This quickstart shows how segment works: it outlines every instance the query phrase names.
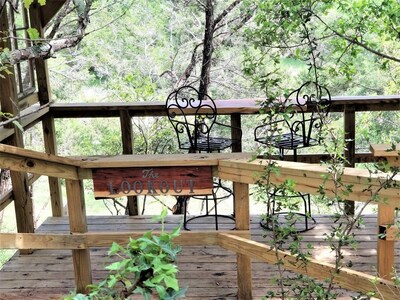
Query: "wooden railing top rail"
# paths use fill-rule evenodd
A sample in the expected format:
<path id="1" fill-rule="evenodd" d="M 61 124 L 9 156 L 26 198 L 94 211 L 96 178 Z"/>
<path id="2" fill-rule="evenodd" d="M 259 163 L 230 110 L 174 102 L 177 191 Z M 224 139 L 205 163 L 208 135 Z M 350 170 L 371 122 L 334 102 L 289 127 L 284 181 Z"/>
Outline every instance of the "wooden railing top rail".
<path id="1" fill-rule="evenodd" d="M 372 154 L 377 157 L 399 157 L 400 149 L 400 144 L 395 145 L 395 146 L 392 150 L 392 145 L 386 144 L 371 144 L 370 147 L 372 151 Z"/>
<path id="2" fill-rule="evenodd" d="M 48 105 L 42 106 L 37 105 L 39 104 L 28 107 L 28 108 L 23 110 L 21 113 L 20 117 L 16 119 L 21 125 L 23 127 L 26 129 L 33 125 L 45 115 L 50 111 L 48 110 L 50 110 Z M 3 126 L 0 126 L 0 141 L 2 141 L 11 136 L 14 134 L 14 128 L 7 128 Z"/>
<path id="3" fill-rule="evenodd" d="M 75 159 L 46 153 L 40 152 L 18 147 L 8 145 L 4 144 L 0 144 L 0 149 L 1 157 L 6 154 L 8 154 L 25 158 L 30 158 L 40 160 L 44 160 L 50 163 L 57 163 L 65 165 L 80 166 L 80 161 Z"/>
<path id="4" fill-rule="evenodd" d="M 384 173 L 371 174 L 367 169 L 344 168 L 341 180 L 343 187 L 343 194 L 340 195 L 346 200 L 377 203 L 385 201 L 385 204 L 395 207 L 400 207 L 400 189 L 394 187 L 386 188 L 382 188 L 382 183 L 388 178 L 388 174 Z M 279 168 L 279 174 L 272 174 L 270 178 L 271 182 L 275 184 L 281 184 L 287 179 L 292 179 L 295 183 L 294 190 L 314 194 L 319 194 L 320 185 L 323 185 L 325 193 L 329 196 L 333 196 L 335 187 L 333 180 L 329 178 L 325 183 L 322 176 L 330 176 L 326 166 L 296 162 L 280 161 L 273 161 Z M 251 161 L 240 159 L 220 160 L 218 167 L 218 175 L 225 180 L 250 184 L 254 184 L 259 181 L 265 169 L 267 162 L 266 160 L 257 160 Z M 400 185 L 400 175 L 397 175 L 392 179 Z M 346 186 L 352 186 L 352 193 L 346 193 Z M 377 192 L 379 192 L 380 200 L 372 200 Z"/>
<path id="5" fill-rule="evenodd" d="M 18 171 L 69 179 L 77 179 L 92 178 L 90 169 L 105 168 L 166 166 L 213 166 L 218 169 L 218 177 L 240 183 L 253 184 L 257 183 L 268 161 L 259 159 L 250 161 L 252 155 L 248 153 L 193 154 L 139 155 L 125 155 L 105 157 L 67 158 L 0 144 L 0 167 Z M 372 174 L 366 169 L 344 168 L 341 181 L 345 185 L 352 185 L 352 193 L 343 197 L 347 200 L 360 201 L 369 201 L 374 193 L 378 191 L 382 199 L 386 199 L 388 205 L 395 207 L 400 207 L 400 189 L 394 187 L 385 189 L 382 188 L 382 182 L 388 175 L 384 173 Z M 296 182 L 295 189 L 302 192 L 317 194 L 321 184 L 324 184 L 326 193 L 331 195 L 334 188 L 332 180 L 323 181 L 323 175 L 329 175 L 328 169 L 324 166 L 295 162 L 281 161 L 274 161 L 280 169 L 279 175 L 275 174 L 271 176 L 271 181 L 275 183 L 282 183 L 285 179 L 290 178 Z M 395 175 L 394 180 L 400 184 L 400 175 Z"/>
<path id="6" fill-rule="evenodd" d="M 189 153 L 187 154 L 158 154 L 136 155 L 97 156 L 83 157 L 75 157 L 77 163 L 78 161 L 81 168 L 85 169 L 106 168 L 142 167 L 153 167 L 176 166 L 218 166 L 219 161 L 225 159 L 243 159 L 248 160 L 254 155 L 250 153 Z"/>
<path id="7" fill-rule="evenodd" d="M 166 114 L 165 107 L 165 102 L 161 101 L 150 101 L 148 102 L 116 103 L 112 102 L 102 103 L 53 103 L 50 108 L 50 111 L 54 117 L 59 118 L 103 117 L 118 117 L 121 110 L 127 110 L 133 116 L 162 116 Z M 332 97 L 332 106 L 331 111 L 339 112 L 343 111 L 345 106 L 354 106 L 355 111 L 383 111 L 400 110 L 400 95 L 392 95 L 390 96 L 342 96 Z M 259 102 L 263 100 L 262 98 L 256 98 L 250 99 L 238 99 L 216 100 L 218 114 L 231 114 L 235 113 L 242 114 L 253 114 L 258 113 L 260 107 Z"/>
<path id="8" fill-rule="evenodd" d="M 29 173 L 67 179 L 80 179 L 78 169 L 80 162 L 76 160 L 68 158 L 30 150 L 17 147 L 0 144 L 0 168 L 9 169 L 13 171 Z"/>

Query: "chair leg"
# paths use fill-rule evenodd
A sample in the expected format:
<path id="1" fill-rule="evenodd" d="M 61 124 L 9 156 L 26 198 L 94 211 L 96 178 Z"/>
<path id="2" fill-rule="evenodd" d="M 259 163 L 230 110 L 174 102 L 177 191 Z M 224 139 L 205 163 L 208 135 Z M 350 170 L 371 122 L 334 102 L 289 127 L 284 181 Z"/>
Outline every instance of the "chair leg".
<path id="1" fill-rule="evenodd" d="M 303 201 L 304 206 L 304 210 L 305 230 L 306 232 L 308 229 L 308 217 L 312 214 L 309 214 L 310 210 L 311 210 L 310 203 L 310 195 L 308 194 L 303 194 L 299 193 Z"/>
<path id="2" fill-rule="evenodd" d="M 190 217 L 187 216 L 187 211 L 185 205 L 184 220 L 184 229 L 190 231 L 187 226 L 188 223 L 195 219 L 206 217 L 214 217 L 215 223 L 215 230 L 219 230 L 219 218 L 226 218 L 230 219 L 234 221 L 235 220 L 234 215 L 218 215 L 218 208 L 217 210 L 218 201 L 222 199 L 228 199 L 231 195 L 232 191 L 228 188 L 224 187 L 221 183 L 221 181 L 218 182 L 216 181 L 211 195 L 207 195 L 198 197 L 192 197 L 198 200 L 202 200 L 202 207 L 201 212 L 203 212 L 205 206 L 205 213 L 202 215 Z M 212 200 L 215 206 L 212 207 L 213 204 L 208 202 Z M 228 193 L 230 195 L 225 195 L 224 193 Z M 211 212 L 213 208 L 215 212 Z M 222 196 L 218 194 L 221 192 Z"/>
<path id="3" fill-rule="evenodd" d="M 215 217 L 215 227 L 218 232 L 218 219 L 217 204 L 216 194 L 213 191 L 213 198 L 215 214 L 214 213 Z"/>
<path id="4" fill-rule="evenodd" d="M 297 232 L 304 232 L 309 230 L 313 228 L 314 227 L 309 227 L 310 222 L 311 220 L 314 225 L 316 224 L 316 220 L 312 217 L 311 210 L 311 198 L 310 194 L 305 194 L 299 193 L 303 201 L 304 207 L 304 221 L 305 225 L 304 230 L 300 230 Z"/>
<path id="5" fill-rule="evenodd" d="M 185 197 L 187 196 L 183 197 L 183 207 L 184 221 L 183 226 L 185 230 L 189 231 L 191 230 L 187 228 L 187 206 L 188 208 L 187 202 L 190 197 Z"/>
<path id="6" fill-rule="evenodd" d="M 279 156 L 280 160 L 284 160 L 284 149 L 283 148 L 279 148 Z"/>

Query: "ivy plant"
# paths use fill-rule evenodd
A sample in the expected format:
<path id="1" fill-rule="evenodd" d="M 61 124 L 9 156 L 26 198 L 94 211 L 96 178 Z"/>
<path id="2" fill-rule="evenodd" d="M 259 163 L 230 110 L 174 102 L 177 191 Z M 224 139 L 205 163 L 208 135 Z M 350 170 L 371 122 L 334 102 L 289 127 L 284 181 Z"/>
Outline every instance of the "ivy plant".
<path id="1" fill-rule="evenodd" d="M 99 283 L 88 286 L 90 291 L 87 295 L 79 294 L 67 296 L 64 300 L 115 300 L 126 299 L 130 296 L 136 294 L 142 295 L 144 299 L 150 299 L 152 295 L 156 295 L 161 299 L 177 299 L 185 296 L 186 288 L 180 288 L 177 277 L 178 268 L 174 263 L 182 248 L 173 244 L 172 240 L 180 234 L 180 226 L 169 232 L 164 231 L 164 220 L 169 210 L 164 209 L 161 214 L 157 219 L 161 220 L 162 228 L 161 232 L 158 236 L 151 231 L 146 232 L 143 236 L 137 239 L 130 238 L 126 248 L 114 242 L 108 252 L 109 256 L 120 258 L 106 267 L 109 272 L 108 277 Z"/>

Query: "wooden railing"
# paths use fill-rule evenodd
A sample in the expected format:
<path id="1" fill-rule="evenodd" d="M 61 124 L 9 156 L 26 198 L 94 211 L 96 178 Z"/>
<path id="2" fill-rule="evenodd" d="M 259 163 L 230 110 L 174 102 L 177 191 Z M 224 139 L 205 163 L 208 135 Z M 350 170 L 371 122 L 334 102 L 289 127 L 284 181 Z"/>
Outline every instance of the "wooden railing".
<path id="1" fill-rule="evenodd" d="M 57 177 L 66 179 L 67 201 L 71 234 L 0 233 L 0 248 L 27 249 L 72 249 L 76 287 L 78 292 L 85 292 L 87 284 L 91 283 L 90 247 L 107 247 L 114 241 L 122 243 L 127 241 L 129 237 L 136 237 L 143 232 L 118 233 L 120 232 L 98 233 L 88 232 L 86 220 L 82 180 L 92 178 L 92 171 L 99 168 L 123 168 L 142 166 L 150 167 L 157 166 L 213 166 L 215 175 L 225 180 L 233 181 L 235 197 L 235 219 L 237 231 L 221 232 L 183 232 L 176 242 L 182 245 L 216 245 L 237 253 L 237 263 L 238 299 L 251 299 L 252 290 L 251 259 L 256 258 L 271 264 L 277 263 L 277 259 L 283 259 L 285 268 L 319 279 L 324 279 L 333 276 L 336 283 L 343 287 L 360 292 L 374 291 L 384 299 L 400 299 L 400 289 L 390 281 L 344 268 L 337 273 L 334 265 L 319 262 L 311 259 L 306 266 L 288 252 L 277 250 L 278 258 L 269 246 L 249 240 L 250 235 L 249 228 L 249 185 L 258 182 L 267 162 L 262 160 L 249 161 L 249 154 L 242 153 L 222 154 L 187 154 L 182 160 L 182 155 L 171 155 L 147 156 L 129 155 L 109 157 L 94 157 L 81 160 L 40 153 L 0 144 L 0 167 L 15 171 Z M 325 190 L 329 195 L 330 183 L 324 183 L 322 176 L 330 174 L 325 167 L 300 163 L 276 161 L 280 169 L 280 176 L 275 175 L 270 178 L 273 183 L 280 183 L 289 178 L 296 181 L 295 189 L 302 192 L 317 193 L 321 184 L 325 185 Z M 352 201 L 371 201 L 370 195 L 381 188 L 381 179 L 385 174 L 371 174 L 366 170 L 345 168 L 342 178 L 342 184 L 352 184 L 353 191 L 346 198 Z M 400 192 L 398 188 L 391 187 L 382 190 L 379 194 L 386 199 L 385 204 L 392 207 L 399 207 Z M 393 179 L 400 185 L 400 175 Z"/>
<path id="2" fill-rule="evenodd" d="M 85 117 L 92 118 L 119 117 L 121 125 L 121 136 L 123 148 L 123 154 L 132 154 L 132 131 L 131 118 L 146 116 L 162 116 L 166 115 L 164 102 L 109 103 L 74 103 L 66 104 L 54 103 L 50 105 L 38 106 L 38 96 L 35 92 L 21 101 L 32 106 L 21 112 L 21 118 L 18 120 L 25 129 L 32 127 L 38 122 L 42 121 L 46 152 L 56 154 L 56 148 L 54 118 L 81 118 Z M 362 111 L 400 111 L 400 94 L 391 96 L 345 96 L 333 97 L 332 112 L 344 112 L 344 119 L 345 139 L 347 140 L 346 157 L 352 167 L 356 162 L 372 162 L 375 158 L 369 153 L 355 153 L 356 146 L 354 142 L 355 134 L 355 113 Z M 257 114 L 259 110 L 258 102 L 264 99 L 241 99 L 217 100 L 218 114 L 231 115 L 231 122 L 234 127 L 241 127 L 241 115 Z M 62 202 L 59 183 L 56 178 L 49 178 L 53 216 L 62 216 Z M 318 163 L 325 158 L 325 154 L 301 154 L 297 156 L 299 162 Z M 0 143 L 14 135 L 14 129 L 9 127 L 0 127 Z M 14 198 L 8 191 L 0 199 L 0 210 L 4 209 Z M 239 144 L 235 144 L 232 150 L 236 152 L 241 152 L 243 147 Z M 286 158 L 290 161 L 290 154 Z"/>

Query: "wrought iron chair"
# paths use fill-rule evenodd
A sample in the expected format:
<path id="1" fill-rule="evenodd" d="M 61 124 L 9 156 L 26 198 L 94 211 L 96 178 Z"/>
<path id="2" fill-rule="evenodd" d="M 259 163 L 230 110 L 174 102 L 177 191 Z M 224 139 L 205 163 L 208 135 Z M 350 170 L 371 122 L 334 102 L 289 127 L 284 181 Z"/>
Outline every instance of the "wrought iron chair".
<path id="1" fill-rule="evenodd" d="M 206 94 L 201 95 L 198 90 L 190 86 L 183 86 L 171 93 L 168 97 L 166 103 L 166 108 L 168 117 L 176 133 L 178 141 L 179 149 L 186 150 L 190 153 L 205 153 L 220 152 L 231 147 L 233 143 L 238 142 L 229 137 L 223 137 L 231 133 L 232 126 L 217 122 L 217 109 L 215 103 L 211 97 Z M 177 197 L 177 206 L 182 208 L 184 216 L 184 228 L 189 231 L 188 223 L 195 219 L 214 216 L 216 231 L 219 227 L 218 220 L 220 217 L 234 220 L 234 213 L 230 215 L 226 215 L 218 214 L 217 207 L 217 202 L 230 198 L 233 194 L 231 189 L 223 185 L 220 179 L 214 179 L 214 187 L 211 195 L 197 196 L 192 197 L 182 196 Z M 198 216 L 188 217 L 187 207 L 189 198 L 201 200 L 204 200 L 206 213 Z M 209 207 L 209 200 L 213 200 L 214 207 Z M 236 128 L 240 134 L 241 139 L 241 132 L 240 128 Z"/>
<path id="2" fill-rule="evenodd" d="M 315 82 L 309 82 L 305 83 L 299 88 L 290 93 L 281 104 L 282 113 L 286 113 L 286 117 L 278 120 L 270 121 L 256 127 L 254 131 L 255 141 L 278 149 L 280 159 L 284 160 L 286 151 L 293 151 L 293 161 L 297 161 L 297 150 L 303 148 L 311 147 L 321 143 L 321 130 L 323 126 L 324 119 L 329 113 L 331 102 L 331 96 L 328 90 L 324 87 Z M 293 199 L 297 198 L 303 202 L 304 209 L 304 213 L 296 212 L 294 213 L 304 219 L 304 228 L 295 230 L 299 232 L 307 231 L 313 228 L 316 223 L 315 219 L 311 216 L 311 206 L 310 195 L 305 193 L 297 193 L 284 195 L 276 189 L 272 189 L 268 200 L 266 218 L 260 222 L 261 226 L 267 229 L 271 229 L 272 223 L 272 216 L 287 216 L 287 212 L 280 211 L 280 200 L 287 198 Z M 296 223 L 295 219 L 292 223 Z M 310 228 L 310 220 L 312 224 Z"/>

